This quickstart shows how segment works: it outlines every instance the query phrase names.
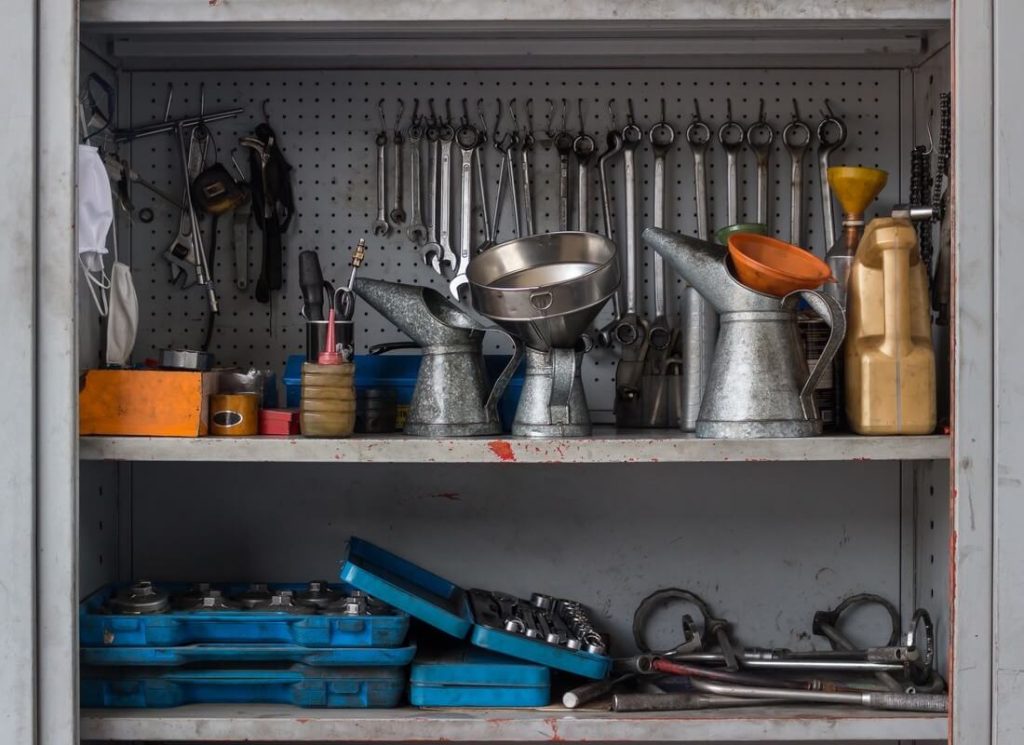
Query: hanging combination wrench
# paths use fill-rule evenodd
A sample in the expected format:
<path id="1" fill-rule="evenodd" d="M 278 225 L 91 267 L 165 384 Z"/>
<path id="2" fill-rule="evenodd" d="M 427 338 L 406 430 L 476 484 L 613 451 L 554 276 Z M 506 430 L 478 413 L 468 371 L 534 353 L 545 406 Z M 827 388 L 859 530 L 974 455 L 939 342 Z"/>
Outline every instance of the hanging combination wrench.
<path id="1" fill-rule="evenodd" d="M 516 99 L 511 99 L 509 103 L 509 113 L 513 124 L 507 139 L 507 145 L 504 151 L 504 155 L 506 159 L 506 168 L 511 200 L 511 206 L 514 216 L 516 238 L 522 237 L 522 225 L 519 206 L 519 187 L 515 167 L 516 154 L 520 146 L 520 138 L 515 111 L 515 105 Z M 499 98 L 498 105 L 500 110 L 501 103 Z"/>
<path id="2" fill-rule="evenodd" d="M 460 228 L 459 261 L 455 276 L 450 281 L 449 288 L 452 295 L 456 300 L 460 300 L 468 281 L 466 274 L 471 255 L 472 230 L 473 156 L 479 145 L 480 134 L 475 128 L 466 122 L 458 130 L 455 136 L 461 152 L 460 175 Z"/>
<path id="3" fill-rule="evenodd" d="M 654 153 L 654 210 L 653 225 L 657 228 L 665 228 L 665 209 L 666 203 L 665 184 L 666 156 L 675 141 L 676 133 L 674 129 L 666 120 L 665 99 L 661 99 L 661 120 L 650 127 L 648 134 Z M 656 253 L 653 259 L 654 279 L 654 295 L 655 317 L 650 326 L 650 342 L 653 349 L 660 351 L 667 349 L 671 341 L 672 335 L 668 318 L 668 291 L 670 278 L 667 273 L 663 257 Z"/>
<path id="4" fill-rule="evenodd" d="M 761 98 L 758 120 L 749 126 L 746 131 L 746 140 L 749 147 L 754 153 L 757 166 L 757 201 L 756 222 L 764 226 L 770 234 L 770 227 L 768 213 L 768 190 L 769 162 L 775 134 L 773 128 L 766 122 L 764 100 Z"/>
<path id="5" fill-rule="evenodd" d="M 480 123 L 479 136 L 476 157 L 474 158 L 475 174 L 483 226 L 484 240 L 483 244 L 478 247 L 478 251 L 486 249 L 491 240 L 491 222 L 487 207 L 488 202 L 483 157 L 487 140 L 487 127 L 483 107 L 483 98 L 477 100 L 477 112 Z"/>
<path id="6" fill-rule="evenodd" d="M 428 237 L 427 242 L 423 247 L 424 262 L 430 265 L 436 273 L 441 274 L 440 260 L 443 250 L 438 240 L 438 212 L 439 204 L 438 185 L 440 177 L 440 132 L 433 106 L 433 99 L 429 99 L 429 104 L 431 115 L 426 131 L 426 137 L 429 144 L 429 151 L 430 159 L 429 163 L 428 218 Z"/>
<path id="7" fill-rule="evenodd" d="M 635 152 L 643 138 L 643 132 L 636 124 L 631 100 L 628 100 L 628 121 L 622 132 L 624 159 L 625 193 L 626 205 L 626 265 L 625 269 L 624 308 L 614 332 L 615 338 L 624 346 L 628 347 L 644 341 L 646 334 L 646 323 L 640 320 L 637 313 L 637 254 L 636 235 L 637 229 Z"/>
<path id="8" fill-rule="evenodd" d="M 569 229 L 569 157 L 573 150 L 573 145 L 575 138 L 566 130 L 567 106 L 567 99 L 562 98 L 562 116 L 561 131 L 550 134 L 559 157 L 559 231 L 565 231 Z"/>
<path id="9" fill-rule="evenodd" d="M 598 166 L 601 194 L 604 233 L 607 238 L 614 241 L 614 226 L 612 218 L 610 192 L 607 170 L 608 163 L 623 150 L 623 141 L 621 131 L 617 128 L 614 110 L 614 99 L 609 99 L 610 128 L 606 137 L 606 150 L 598 157 Z M 613 310 L 613 318 L 607 325 L 598 330 L 596 340 L 599 346 L 606 348 L 612 346 L 612 331 L 617 324 L 620 316 L 619 303 L 619 292 L 612 294 Z"/>
<path id="10" fill-rule="evenodd" d="M 423 120 L 418 114 L 419 104 L 419 99 L 414 99 L 414 107 L 411 122 L 407 132 L 409 161 L 410 201 L 410 223 L 406 229 L 406 235 L 412 241 L 421 245 L 427 240 L 427 230 L 423 222 L 421 202 L 421 152 L 420 143 L 424 135 Z"/>
<path id="11" fill-rule="evenodd" d="M 522 194 L 525 234 L 529 236 L 535 234 L 534 217 L 533 213 L 532 172 L 531 156 L 535 146 L 536 140 L 534 133 L 533 108 L 533 98 L 526 100 L 525 108 L 527 119 L 527 125 L 524 131 L 520 152 L 521 160 Z"/>
<path id="12" fill-rule="evenodd" d="M 727 119 L 718 130 L 718 139 L 727 156 L 727 221 L 730 226 L 739 223 L 738 208 L 739 195 L 738 176 L 738 154 L 743 144 L 745 132 L 741 124 L 732 118 L 731 99 L 727 99 Z"/>
<path id="13" fill-rule="evenodd" d="M 373 225 L 373 232 L 375 236 L 387 236 L 391 231 L 391 225 L 387 222 L 386 205 L 386 181 L 385 152 L 388 138 L 385 117 L 383 108 L 385 99 L 381 99 L 378 104 L 378 111 L 381 121 L 381 129 L 376 136 L 375 142 L 377 149 L 377 217 Z"/>
<path id="14" fill-rule="evenodd" d="M 699 412 L 705 385 L 709 374 L 717 333 L 717 317 L 710 305 L 693 287 L 688 286 L 685 294 L 682 335 L 683 343 L 682 394 L 680 428 L 684 431 L 694 431 Z M 699 239 L 707 241 L 709 237 L 709 213 L 706 168 L 706 154 L 713 136 L 709 127 L 702 119 L 696 99 L 694 119 L 686 129 L 686 139 L 693 157 L 696 207 L 697 233 Z"/>
<path id="15" fill-rule="evenodd" d="M 439 240 L 442 250 L 439 261 L 442 266 L 454 270 L 457 265 L 457 258 L 451 245 L 450 230 L 452 194 L 451 163 L 452 144 L 455 136 L 455 131 L 451 124 L 450 110 L 447 110 L 447 118 L 440 126 L 439 137 L 441 144 L 441 158 L 439 224 Z M 446 108 L 449 106 L 446 100 Z"/>
<path id="16" fill-rule="evenodd" d="M 582 98 L 578 100 L 580 132 L 573 142 L 573 149 L 577 162 L 577 230 L 583 232 L 589 232 L 589 182 L 588 169 L 589 163 L 596 150 L 596 144 L 593 138 L 585 132 L 583 109 L 583 102 Z"/>
<path id="17" fill-rule="evenodd" d="M 791 159 L 791 190 L 790 243 L 804 248 L 804 214 L 803 169 L 804 154 L 810 145 L 812 136 L 808 125 L 801 120 L 796 100 L 794 98 L 794 118 L 783 130 L 782 139 Z"/>
<path id="18" fill-rule="evenodd" d="M 392 179 L 393 185 L 392 204 L 389 214 L 391 224 L 396 225 L 404 223 L 406 219 L 406 214 L 403 207 L 402 160 L 402 152 L 404 139 L 400 129 L 400 125 L 404 112 L 404 103 L 402 99 L 398 99 L 398 110 L 393 131 L 392 142 Z"/>
<path id="19" fill-rule="evenodd" d="M 844 122 L 833 114 L 830 103 L 826 98 L 825 105 L 828 114 L 822 111 L 823 117 L 817 128 L 819 171 L 819 175 L 824 233 L 824 251 L 827 253 L 835 243 L 836 239 L 832 198 L 830 185 L 828 181 L 828 172 L 831 153 L 844 146 L 847 136 L 847 130 Z M 830 139 L 829 132 L 835 130 L 835 139 Z"/>

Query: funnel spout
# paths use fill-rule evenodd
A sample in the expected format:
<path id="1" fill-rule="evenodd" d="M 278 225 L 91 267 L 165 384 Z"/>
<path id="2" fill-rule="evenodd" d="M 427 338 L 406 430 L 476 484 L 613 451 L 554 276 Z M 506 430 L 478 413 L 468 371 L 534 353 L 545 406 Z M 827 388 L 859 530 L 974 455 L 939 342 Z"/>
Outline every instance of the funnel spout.
<path id="1" fill-rule="evenodd" d="M 723 246 L 661 229 L 648 227 L 641 233 L 643 242 L 660 255 L 720 313 L 730 309 L 732 296 L 735 291 L 735 286 L 725 269 L 726 250 Z"/>

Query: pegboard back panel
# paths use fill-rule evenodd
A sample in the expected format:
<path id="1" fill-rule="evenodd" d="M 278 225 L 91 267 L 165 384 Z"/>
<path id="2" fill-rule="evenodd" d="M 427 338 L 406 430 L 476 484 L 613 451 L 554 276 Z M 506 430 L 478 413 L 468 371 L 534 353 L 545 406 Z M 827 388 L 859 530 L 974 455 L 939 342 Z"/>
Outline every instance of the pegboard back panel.
<path id="1" fill-rule="evenodd" d="M 260 122 L 263 101 L 286 159 L 292 164 L 297 214 L 284 237 L 285 286 L 267 305 L 256 302 L 251 292 L 259 272 L 261 233 L 250 225 L 249 291 L 235 289 L 230 219 L 222 219 L 216 229 L 216 250 L 211 261 L 221 306 L 211 346 L 221 364 L 281 368 L 287 355 L 301 352 L 304 336 L 296 255 L 307 248 L 319 252 L 326 277 L 339 284 L 347 279 L 349 249 L 362 237 L 370 246 L 361 276 L 428 285 L 445 292 L 448 283 L 423 263 L 421 251 L 398 229 L 382 240 L 371 233 L 376 211 L 376 132 L 381 128 L 376 104 L 383 98 L 390 128 L 401 98 L 405 106 L 404 129 L 416 97 L 424 114 L 430 97 L 440 114 L 450 98 L 453 117 L 461 117 L 463 98 L 476 125 L 476 100 L 482 99 L 491 128 L 501 99 L 503 105 L 501 132 L 509 129 L 508 101 L 516 98 L 520 127 L 525 126 L 525 101 L 532 98 L 537 146 L 533 153 L 534 211 L 538 232 L 558 229 L 559 158 L 547 135 L 549 99 L 555 103 L 554 129 L 560 129 L 564 99 L 568 106 L 566 125 L 574 134 L 580 130 L 579 101 L 585 127 L 603 151 L 612 108 L 619 129 L 626 123 L 626 100 L 632 99 L 637 123 L 646 131 L 661 118 L 661 98 L 678 137 L 667 156 L 665 228 L 696 234 L 693 158 L 684 134 L 697 102 L 713 133 L 725 121 L 727 101 L 744 128 L 755 121 L 764 98 L 766 118 L 776 132 L 769 174 L 769 217 L 773 233 L 789 238 L 791 162 L 779 134 L 792 117 L 795 98 L 803 120 L 815 129 L 827 98 L 850 131 L 845 147 L 833 155 L 832 163 L 880 167 L 890 172 L 889 184 L 879 198 L 879 210 L 899 201 L 901 157 L 900 78 L 896 70 L 727 70 L 723 69 L 565 70 L 441 70 L 218 72 L 131 72 L 131 121 L 138 125 L 163 118 L 169 85 L 174 87 L 171 117 L 197 114 L 203 86 L 207 112 L 241 105 L 246 110 L 239 117 L 211 124 L 217 158 L 230 168 L 232 150 L 248 176 L 247 155 L 236 143 Z M 167 346 L 197 346 L 204 337 L 207 309 L 203 289 L 180 290 L 170 284 L 168 265 L 161 256 L 178 232 L 179 211 L 141 188 L 131 193 L 136 207 L 152 207 L 155 220 L 131 225 L 131 262 L 141 304 L 137 360 Z M 127 154 L 136 172 L 172 194 L 180 194 L 183 182 L 175 138 L 162 135 L 130 143 Z M 612 410 L 616 354 L 599 350 L 588 355 L 584 375 L 588 399 L 600 422 Z M 823 256 L 817 154 L 812 146 L 803 157 L 805 242 Z M 726 157 L 716 141 L 708 152 L 709 225 L 713 228 L 726 225 Z M 638 226 L 650 225 L 653 214 L 653 155 L 647 138 L 637 152 Z M 401 334 L 372 310 L 360 305 L 356 313 L 357 353 L 378 342 L 403 339 Z M 753 153 L 745 146 L 739 156 L 740 221 L 753 221 L 756 207 L 756 166 Z M 616 159 L 610 173 L 615 233 L 621 248 L 625 217 L 622 159 Z M 648 315 L 653 309 L 651 253 L 641 247 L 639 296 Z M 489 144 L 482 150 L 488 178 L 488 204 L 493 203 L 499 171 L 500 154 Z M 589 226 L 599 232 L 602 225 L 599 184 L 595 161 L 591 170 Z M 515 237 L 512 212 L 506 199 L 499 239 Z M 508 344 L 496 335 L 486 340 L 487 351 L 505 350 Z M 677 278 L 669 300 L 677 304 L 684 287 Z M 426 200 L 427 149 L 424 141 L 421 156 Z M 214 232 L 207 217 L 203 227 L 208 248 Z M 477 213 L 473 233 L 483 240 L 483 224 Z M 612 317 L 610 303 L 597 322 L 599 327 Z M 453 236 L 457 236 L 457 206 L 453 218 Z M 408 168 L 404 165 L 408 209 Z M 577 170 L 570 164 L 570 183 Z"/>

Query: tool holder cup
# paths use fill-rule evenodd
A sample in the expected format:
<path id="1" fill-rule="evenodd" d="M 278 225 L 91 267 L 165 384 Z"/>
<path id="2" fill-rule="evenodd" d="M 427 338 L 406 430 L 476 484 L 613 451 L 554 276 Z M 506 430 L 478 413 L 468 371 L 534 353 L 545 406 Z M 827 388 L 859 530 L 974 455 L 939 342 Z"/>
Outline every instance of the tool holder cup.
<path id="1" fill-rule="evenodd" d="M 335 319 L 334 325 L 336 344 L 336 350 L 327 350 L 326 346 L 330 321 L 326 320 L 306 320 L 307 331 L 306 340 L 307 338 L 306 358 L 308 362 L 316 362 L 321 352 L 326 351 L 336 351 L 346 360 L 351 360 L 354 353 L 354 324 L 352 320 Z"/>

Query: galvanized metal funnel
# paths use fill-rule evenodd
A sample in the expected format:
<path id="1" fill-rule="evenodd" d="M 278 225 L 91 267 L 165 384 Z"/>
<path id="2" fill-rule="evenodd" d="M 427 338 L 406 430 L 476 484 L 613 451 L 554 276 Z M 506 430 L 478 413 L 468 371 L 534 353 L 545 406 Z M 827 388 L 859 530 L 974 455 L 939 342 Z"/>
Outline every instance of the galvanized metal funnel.
<path id="1" fill-rule="evenodd" d="M 531 348 L 544 351 L 554 348 L 573 348 L 581 336 L 619 285 L 619 269 L 615 244 L 600 235 L 581 232 L 561 232 L 527 237 L 498 245 L 478 255 L 470 263 L 467 272 L 474 308 L 523 340 Z"/>

